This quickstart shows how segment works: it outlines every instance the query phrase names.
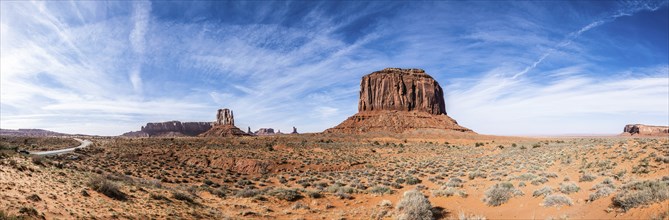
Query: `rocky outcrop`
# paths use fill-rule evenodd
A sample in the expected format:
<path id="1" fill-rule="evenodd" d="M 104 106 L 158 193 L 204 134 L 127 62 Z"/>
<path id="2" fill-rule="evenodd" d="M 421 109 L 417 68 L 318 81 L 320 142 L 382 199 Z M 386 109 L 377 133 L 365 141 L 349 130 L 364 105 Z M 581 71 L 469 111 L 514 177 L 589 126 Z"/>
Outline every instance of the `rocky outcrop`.
<path id="1" fill-rule="evenodd" d="M 249 134 L 236 127 L 234 124 L 234 119 L 233 112 L 227 108 L 225 109 L 219 109 L 217 113 L 216 120 L 213 127 L 207 131 L 199 135 L 203 137 L 220 137 L 243 136 L 249 135 Z"/>
<path id="2" fill-rule="evenodd" d="M 204 137 L 223 137 L 242 136 L 247 136 L 248 134 L 240 129 L 232 125 L 216 125 L 206 132 L 199 135 L 199 136 Z"/>
<path id="3" fill-rule="evenodd" d="M 139 130 L 145 133 L 152 137 L 155 136 L 196 136 L 209 130 L 212 126 L 210 122 L 183 122 L 177 121 L 167 121 L 169 122 L 148 123 Z"/>
<path id="4" fill-rule="evenodd" d="M 261 128 L 255 132 L 253 133 L 256 135 L 260 136 L 264 136 L 275 135 L 276 134 L 273 128 Z"/>
<path id="5" fill-rule="evenodd" d="M 669 126 L 655 126 L 651 125 L 635 124 L 629 124 L 624 127 L 624 130 L 623 135 L 631 135 L 652 136 L 669 136 Z"/>
<path id="6" fill-rule="evenodd" d="M 121 136 L 126 137 L 149 137 L 149 134 L 145 132 L 141 131 L 130 131 L 132 132 L 127 132 L 121 135 Z"/>
<path id="7" fill-rule="evenodd" d="M 292 130 L 291 134 L 300 134 L 297 132 L 297 128 L 295 127 L 293 127 L 293 132 Z"/>
<path id="8" fill-rule="evenodd" d="M 233 125 L 234 127 L 234 119 L 233 112 L 230 110 L 226 108 L 224 109 L 219 109 L 217 113 L 217 118 L 216 125 Z"/>
<path id="9" fill-rule="evenodd" d="M 374 112 L 360 112 L 350 117 L 335 127 L 324 131 L 327 133 L 356 133 L 383 132 L 402 133 L 406 131 L 421 129 L 442 129 L 463 132 L 474 132 L 471 130 L 461 126 L 453 119 L 446 115 L 433 115 L 427 112 L 415 111 L 394 111 L 385 110 Z"/>
<path id="10" fill-rule="evenodd" d="M 443 96 L 443 90 L 436 80 L 420 69 L 410 69 L 386 68 L 386 69 L 369 74 L 362 77 L 358 113 L 350 117 L 335 127 L 326 130 L 325 133 L 354 133 L 385 132 L 402 133 L 408 131 L 420 129 L 442 129 L 463 132 L 474 132 L 469 129 L 458 125 L 456 121 L 447 116 Z"/>
<path id="11" fill-rule="evenodd" d="M 135 131 L 127 132 L 121 135 L 125 137 L 169 137 L 192 136 L 196 136 L 209 130 L 212 126 L 212 122 L 189 122 L 171 121 L 166 122 L 156 122 L 148 123 L 144 126 L 141 127 L 140 131 Z"/>

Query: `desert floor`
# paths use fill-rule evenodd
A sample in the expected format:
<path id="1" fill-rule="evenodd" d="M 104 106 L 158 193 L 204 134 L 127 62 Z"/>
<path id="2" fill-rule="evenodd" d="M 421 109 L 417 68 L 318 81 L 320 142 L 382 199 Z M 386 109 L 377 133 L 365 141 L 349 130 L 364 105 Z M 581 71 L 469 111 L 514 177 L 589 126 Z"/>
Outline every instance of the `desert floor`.
<path id="1" fill-rule="evenodd" d="M 434 218 L 442 219 L 669 219 L 669 137 L 548 137 L 536 138 L 491 136 L 444 132 L 428 133 L 415 132 L 401 135 L 379 134 L 360 136 L 314 134 L 227 138 L 115 138 L 83 137 L 94 142 L 93 146 L 64 155 L 44 157 L 33 157 L 15 153 L 17 149 L 58 149 L 77 142 L 58 138 L 33 138 L 27 141 L 17 137 L 2 137 L 0 144 L 0 219 L 13 217 L 59 219 L 85 218 L 158 219 L 170 218 L 237 219 L 257 218 L 278 219 L 394 219 L 404 211 L 396 208 L 405 191 L 416 189 L 429 198 Z"/>

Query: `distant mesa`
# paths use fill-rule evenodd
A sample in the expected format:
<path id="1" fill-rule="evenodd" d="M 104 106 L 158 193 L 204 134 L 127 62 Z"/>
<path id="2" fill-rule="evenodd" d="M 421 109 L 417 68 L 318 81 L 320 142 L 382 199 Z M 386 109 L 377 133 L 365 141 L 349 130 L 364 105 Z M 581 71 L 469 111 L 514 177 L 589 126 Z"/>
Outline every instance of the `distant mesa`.
<path id="1" fill-rule="evenodd" d="M 217 110 L 216 120 L 213 122 L 187 122 L 173 121 L 152 123 L 148 123 L 144 126 L 142 126 L 140 131 L 135 131 L 127 132 L 121 135 L 125 137 L 171 137 L 190 136 L 213 137 L 249 136 L 255 135 L 264 136 L 283 134 L 280 131 L 276 132 L 271 128 L 262 128 L 256 132 L 252 132 L 249 126 L 245 132 L 235 126 L 233 111 L 226 108 Z M 297 130 L 294 126 L 292 134 L 297 134 Z"/>
<path id="2" fill-rule="evenodd" d="M 127 137 L 149 137 L 151 136 L 147 133 L 143 131 L 132 131 L 124 133 L 120 136 Z"/>
<path id="3" fill-rule="evenodd" d="M 656 126 L 652 125 L 634 124 L 629 124 L 624 127 L 624 131 L 621 135 L 628 136 L 632 136 L 636 135 L 643 136 L 665 136 L 669 137 L 669 126 Z"/>
<path id="4" fill-rule="evenodd" d="M 283 133 L 279 130 L 276 131 L 272 128 L 261 128 L 254 132 L 253 131 L 253 135 L 260 136 L 264 136 L 281 135 L 286 133 Z M 297 132 L 297 128 L 293 127 L 293 131 L 289 134 L 300 134 Z"/>
<path id="5" fill-rule="evenodd" d="M 211 122 L 189 122 L 171 121 L 166 122 L 162 122 L 148 123 L 144 126 L 142 126 L 140 131 L 133 131 L 122 134 L 122 136 L 129 137 L 169 137 L 192 136 L 196 136 L 207 131 L 212 127 Z"/>
<path id="6" fill-rule="evenodd" d="M 335 127 L 325 130 L 324 133 L 346 133 L 351 134 L 373 132 L 385 132 L 402 133 L 408 131 L 422 129 L 440 129 L 474 133 L 472 130 L 461 126 L 453 119 L 447 116 L 442 88 L 435 80 L 422 69 L 411 69 L 388 68 L 363 76 L 360 85 L 360 96 L 358 108 L 358 112 Z"/>
<path id="7" fill-rule="evenodd" d="M 216 122 L 214 122 L 214 126 L 207 131 L 198 136 L 205 137 L 223 137 L 242 136 L 246 136 L 250 134 L 241 130 L 234 125 L 234 117 L 233 113 L 230 109 L 224 108 L 226 109 L 219 109 L 217 113 Z"/>
<path id="8" fill-rule="evenodd" d="M 275 135 L 276 134 L 273 128 L 261 128 L 253 133 L 255 134 L 254 135 L 260 136 L 264 136 Z"/>
<path id="9" fill-rule="evenodd" d="M 19 129 L 15 130 L 11 129 L 0 129 L 0 136 L 14 136 L 33 137 L 37 137 L 58 136 L 70 136 L 70 134 L 67 134 L 50 131 L 41 129 Z"/>

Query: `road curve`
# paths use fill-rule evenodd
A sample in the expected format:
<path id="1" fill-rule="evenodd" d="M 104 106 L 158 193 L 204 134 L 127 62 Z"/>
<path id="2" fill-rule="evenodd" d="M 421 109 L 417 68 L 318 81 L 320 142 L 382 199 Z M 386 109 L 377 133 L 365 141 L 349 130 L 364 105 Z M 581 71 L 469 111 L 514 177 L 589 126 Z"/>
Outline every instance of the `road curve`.
<path id="1" fill-rule="evenodd" d="M 82 148 L 89 146 L 92 142 L 88 140 L 84 140 L 76 138 L 73 138 L 76 140 L 80 142 L 81 143 L 79 146 L 75 147 L 57 150 L 48 151 L 34 152 L 30 152 L 30 154 L 43 156 L 54 155 L 60 154 L 73 152 L 75 149 Z"/>

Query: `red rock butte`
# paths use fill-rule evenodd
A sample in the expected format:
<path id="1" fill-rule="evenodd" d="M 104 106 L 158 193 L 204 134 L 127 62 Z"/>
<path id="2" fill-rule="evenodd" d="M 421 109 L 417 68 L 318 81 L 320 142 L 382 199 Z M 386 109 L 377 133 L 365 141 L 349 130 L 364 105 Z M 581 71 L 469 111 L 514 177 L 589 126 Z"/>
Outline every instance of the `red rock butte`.
<path id="1" fill-rule="evenodd" d="M 358 108 L 359 112 L 380 110 L 419 111 L 423 111 L 435 115 L 446 114 L 445 105 L 443 97 L 443 90 L 435 80 L 421 69 L 409 69 L 387 68 L 386 69 L 369 74 L 362 77 L 359 104 Z"/>
<path id="2" fill-rule="evenodd" d="M 662 136 L 669 137 L 669 126 L 656 126 L 652 125 L 634 124 L 629 124 L 624 127 L 624 132 L 621 134 L 624 136 L 632 135 L 651 136 Z"/>
<path id="3" fill-rule="evenodd" d="M 411 69 L 388 68 L 362 76 L 358 112 L 333 128 L 327 129 L 324 133 L 356 133 L 379 132 L 389 132 L 400 133 L 412 130 L 425 129 L 441 129 L 474 133 L 469 129 L 458 125 L 456 121 L 447 116 L 443 94 L 443 90 L 436 80 L 435 80 L 422 69 Z"/>
<path id="4" fill-rule="evenodd" d="M 217 112 L 216 121 L 212 127 L 207 131 L 198 136 L 205 137 L 222 137 L 241 136 L 245 136 L 250 135 L 245 132 L 241 130 L 234 125 L 234 119 L 233 112 L 227 108 L 225 109 L 219 109 Z"/>

